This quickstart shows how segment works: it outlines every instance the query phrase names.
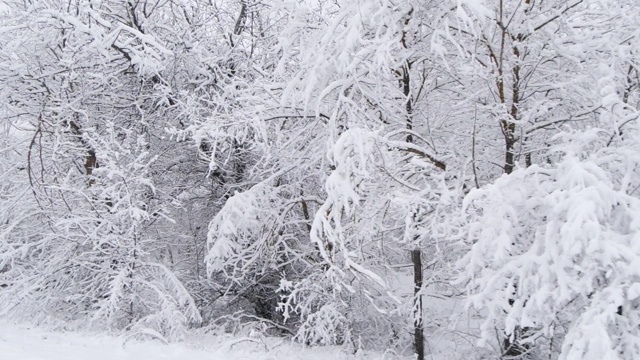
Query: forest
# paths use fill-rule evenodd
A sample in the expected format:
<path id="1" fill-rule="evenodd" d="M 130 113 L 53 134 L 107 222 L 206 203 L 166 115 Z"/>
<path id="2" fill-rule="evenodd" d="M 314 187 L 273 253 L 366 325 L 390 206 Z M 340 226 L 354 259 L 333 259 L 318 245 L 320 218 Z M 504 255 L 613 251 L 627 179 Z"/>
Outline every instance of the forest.
<path id="1" fill-rule="evenodd" d="M 177 342 L 198 330 L 239 336 L 249 333 L 290 340 L 308 347 L 338 346 L 349 352 L 372 351 L 393 359 L 434 359 L 436 346 L 441 348 L 438 359 L 640 360 L 640 5 L 636 0 L 0 0 L 0 318 L 80 331 L 100 331 Z"/>

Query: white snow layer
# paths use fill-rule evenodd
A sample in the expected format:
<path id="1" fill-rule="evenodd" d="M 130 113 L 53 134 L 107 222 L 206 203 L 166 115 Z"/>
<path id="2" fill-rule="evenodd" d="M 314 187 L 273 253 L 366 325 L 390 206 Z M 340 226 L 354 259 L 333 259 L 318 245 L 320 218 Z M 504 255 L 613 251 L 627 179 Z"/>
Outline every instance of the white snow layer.
<path id="1" fill-rule="evenodd" d="M 361 359 L 366 358 L 364 354 L 351 355 L 338 348 L 308 348 L 282 340 L 241 338 L 222 340 L 209 337 L 183 343 L 163 344 L 157 341 L 140 341 L 119 337 L 86 333 L 48 331 L 40 328 L 13 324 L 0 319 L 0 359 L 5 360 L 169 360 L 315 360 L 336 360 Z"/>

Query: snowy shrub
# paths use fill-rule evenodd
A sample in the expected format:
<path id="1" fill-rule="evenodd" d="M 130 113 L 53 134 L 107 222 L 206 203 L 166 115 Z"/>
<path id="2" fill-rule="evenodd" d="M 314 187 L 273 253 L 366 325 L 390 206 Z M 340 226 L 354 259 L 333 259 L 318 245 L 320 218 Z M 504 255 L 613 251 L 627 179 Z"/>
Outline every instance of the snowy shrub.
<path id="1" fill-rule="evenodd" d="M 465 205 L 470 214 L 469 239 L 471 250 L 459 263 L 462 272 L 459 282 L 465 284 L 472 293 L 468 305 L 482 310 L 486 317 L 483 327 L 483 337 L 486 341 L 495 335 L 495 327 L 502 328 L 512 337 L 521 329 L 527 329 L 524 341 L 533 342 L 559 334 L 564 337 L 561 353 L 561 359 L 634 359 L 640 353 L 638 311 L 640 270 L 636 265 L 640 250 L 637 245 L 640 232 L 640 200 L 635 192 L 638 185 L 639 149 L 634 139 L 615 147 L 602 146 L 607 132 L 595 130 L 566 137 L 568 146 L 560 146 L 562 160 L 554 166 L 532 166 L 502 177 L 493 184 L 469 194 Z"/>

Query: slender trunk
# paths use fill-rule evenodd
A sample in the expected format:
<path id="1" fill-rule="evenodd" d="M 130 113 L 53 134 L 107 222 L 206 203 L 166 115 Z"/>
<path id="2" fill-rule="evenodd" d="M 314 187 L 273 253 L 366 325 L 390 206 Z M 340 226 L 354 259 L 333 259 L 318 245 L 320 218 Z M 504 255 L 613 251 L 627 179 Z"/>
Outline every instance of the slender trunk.
<path id="1" fill-rule="evenodd" d="M 423 284 L 423 274 L 422 267 L 421 250 L 418 248 L 411 251 L 411 255 L 414 273 L 414 350 L 417 356 L 417 360 L 424 360 L 425 356 L 424 351 L 424 332 L 422 315 L 423 317 L 423 309 L 422 296 L 419 294 Z"/>
<path id="2" fill-rule="evenodd" d="M 505 156 L 504 173 L 509 174 L 513 172 L 515 166 L 514 161 L 514 146 L 515 142 L 513 140 L 513 135 L 510 129 L 512 126 L 508 126 L 505 132 Z M 513 124 L 508 124 L 511 125 Z"/>
<path id="3" fill-rule="evenodd" d="M 513 171 L 515 164 L 514 165 L 515 136 L 516 127 L 514 122 L 519 118 L 519 111 L 518 107 L 520 102 L 520 67 L 517 62 L 512 69 L 513 82 L 512 87 L 512 101 L 509 115 L 510 117 L 509 122 L 503 125 L 503 130 L 505 134 L 506 151 L 505 164 L 505 173 L 509 174 Z M 515 44 L 512 49 L 515 60 L 520 61 L 520 51 Z M 517 35 L 517 39 L 521 39 L 521 35 Z"/>
<path id="4" fill-rule="evenodd" d="M 420 293 L 423 285 L 423 272 L 420 246 L 416 243 L 415 247 L 411 252 L 411 260 L 413 265 L 414 283 L 414 351 L 417 356 L 417 360 L 424 360 L 425 356 L 424 349 L 423 309 L 423 304 L 422 297 Z M 411 130 L 413 130 L 413 107 L 411 91 L 411 83 L 410 72 L 412 63 L 408 60 L 403 67 L 400 82 L 400 86 L 406 99 L 405 107 L 406 111 L 406 128 L 410 131 L 406 137 L 406 143 L 413 143 L 414 139 Z M 408 25 L 414 10 L 412 8 L 407 15 L 404 26 Z M 406 32 L 404 32 L 401 40 L 403 48 L 407 48 L 406 37 Z"/>
<path id="5" fill-rule="evenodd" d="M 137 250 L 138 236 L 134 229 L 133 242 L 133 247 L 132 258 L 127 260 L 129 261 L 127 279 L 128 279 L 126 288 L 128 292 L 128 312 L 127 316 L 128 326 L 132 326 L 135 320 L 135 289 L 134 278 L 136 269 L 136 265 L 138 256 Z"/>
<path id="6" fill-rule="evenodd" d="M 417 356 L 417 360 L 424 360 L 425 356 L 424 351 L 424 336 L 423 321 L 422 317 L 423 313 L 423 306 L 422 297 L 420 293 L 423 283 L 423 273 L 421 257 L 421 251 L 418 244 L 411 252 L 411 258 L 413 266 L 414 279 L 414 350 Z M 410 65 L 408 62 L 403 69 L 403 75 L 401 81 L 403 92 L 406 97 L 406 109 L 407 113 L 406 126 L 407 130 L 413 130 L 412 111 L 412 104 L 410 84 Z M 413 143 L 413 137 L 410 132 L 406 137 L 406 142 Z"/>

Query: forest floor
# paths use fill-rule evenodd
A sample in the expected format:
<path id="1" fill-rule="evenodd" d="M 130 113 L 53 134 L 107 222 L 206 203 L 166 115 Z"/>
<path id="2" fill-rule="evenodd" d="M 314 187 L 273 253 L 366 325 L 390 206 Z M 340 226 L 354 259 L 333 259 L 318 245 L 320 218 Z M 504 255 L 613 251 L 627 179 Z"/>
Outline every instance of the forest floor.
<path id="1" fill-rule="evenodd" d="M 333 347 L 320 347 L 310 348 L 301 346 L 282 339 L 258 339 L 246 338 L 224 339 L 208 339 L 204 337 L 180 343 L 164 344 L 158 341 L 141 341 L 124 337 L 88 333 L 53 331 L 31 326 L 14 324 L 0 319 L 0 359 L 5 360 L 176 360 L 332 360 L 380 359 L 385 358 L 382 354 L 375 356 L 371 354 L 348 354 L 342 349 Z"/>
<path id="2" fill-rule="evenodd" d="M 53 330 L 47 327 L 19 324 L 0 318 L 0 360 L 209 360 L 370 360 L 413 359 L 410 348 L 405 349 L 402 355 L 390 350 L 385 353 L 359 352 L 355 354 L 343 347 L 307 347 L 282 338 L 265 337 L 261 335 L 244 337 L 197 332 L 190 333 L 185 341 L 168 344 L 148 336 L 146 340 L 124 335 L 112 335 L 101 333 L 66 331 L 57 328 Z M 476 340 L 473 336 L 465 335 L 468 330 L 477 326 L 474 322 L 459 321 L 457 328 L 465 331 L 447 330 L 434 325 L 433 321 L 427 324 L 425 342 L 427 352 L 425 359 L 432 360 L 488 359 L 493 357 L 480 354 L 472 344 Z M 455 301 L 429 298 L 426 311 L 432 317 L 444 319 L 450 316 L 459 303 Z"/>

